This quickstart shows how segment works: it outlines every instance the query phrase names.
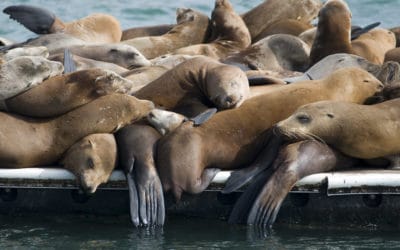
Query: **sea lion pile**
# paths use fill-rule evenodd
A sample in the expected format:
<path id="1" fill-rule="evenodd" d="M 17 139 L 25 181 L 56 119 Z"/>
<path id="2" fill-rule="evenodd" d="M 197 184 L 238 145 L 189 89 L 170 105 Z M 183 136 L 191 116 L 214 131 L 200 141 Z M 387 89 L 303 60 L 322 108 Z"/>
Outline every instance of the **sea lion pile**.
<path id="1" fill-rule="evenodd" d="M 359 27 L 352 24 L 350 10 L 344 0 L 267 0 L 242 15 L 237 14 L 229 0 L 216 0 L 211 16 L 189 8 L 177 8 L 175 25 L 160 25 L 122 30 L 117 18 L 104 14 L 95 14 L 67 23 L 48 10 L 28 5 L 9 6 L 2 11 L 37 34 L 36 38 L 23 42 L 3 44 L 0 48 L 0 102 L 2 122 L 0 126 L 0 167 L 21 168 L 59 164 L 76 175 L 78 185 L 87 193 L 94 193 L 100 184 L 106 182 L 115 167 L 122 168 L 126 174 L 129 192 L 131 220 L 135 226 L 159 226 L 165 223 L 164 193 L 171 191 L 178 203 L 183 192 L 194 194 L 204 191 L 219 170 L 234 170 L 223 192 L 228 193 L 249 184 L 235 205 L 229 219 L 233 223 L 246 223 L 268 228 L 274 223 L 282 202 L 296 181 L 307 175 L 355 165 L 364 159 L 388 158 L 391 167 L 399 168 L 397 158 L 400 153 L 400 142 L 395 134 L 399 133 L 400 109 L 398 98 L 400 66 L 399 40 L 399 28 L 389 30 L 375 27 L 380 23 Z M 318 16 L 316 28 L 310 23 Z"/>

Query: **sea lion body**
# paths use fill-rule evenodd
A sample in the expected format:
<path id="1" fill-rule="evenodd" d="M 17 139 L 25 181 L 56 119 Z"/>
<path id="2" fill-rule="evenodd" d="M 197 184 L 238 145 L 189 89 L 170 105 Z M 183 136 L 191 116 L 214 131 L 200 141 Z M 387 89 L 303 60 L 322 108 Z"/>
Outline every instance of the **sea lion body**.
<path id="1" fill-rule="evenodd" d="M 271 35 L 280 34 L 287 34 L 295 36 L 299 35 L 305 31 L 313 27 L 310 23 L 305 23 L 301 21 L 294 19 L 281 19 L 283 20 L 278 20 L 272 23 L 263 30 L 258 36 L 253 39 L 252 40 L 253 43 L 258 41 Z"/>
<path id="2" fill-rule="evenodd" d="M 208 35 L 209 24 L 209 20 L 207 16 L 193 10 L 189 9 L 177 8 L 177 25 L 164 35 L 158 36 L 141 37 L 122 41 L 121 43 L 130 45 L 139 50 L 148 60 L 165 54 L 171 53 L 179 48 L 194 44 L 202 43 Z"/>
<path id="3" fill-rule="evenodd" d="M 12 59 L 22 56 L 40 56 L 48 59 L 49 53 L 47 49 L 47 48 L 43 46 L 38 46 L 40 47 L 24 47 L 11 49 L 0 53 L 0 58 L 5 61 L 9 61 Z"/>
<path id="4" fill-rule="evenodd" d="M 175 25 L 171 24 L 166 24 L 162 25 L 148 26 L 140 27 L 136 27 L 123 30 L 121 41 L 132 39 L 140 37 L 155 36 L 160 36 L 165 34 L 171 30 Z"/>
<path id="5" fill-rule="evenodd" d="M 152 103 L 148 101 L 142 100 L 122 94 L 111 94 L 99 98 L 68 113 L 53 119 L 47 120 L 37 120 L 11 115 L 4 113 L 0 113 L 2 122 L 0 126 L 1 135 L 3 139 L 0 144 L 0 157 L 3 167 L 19 168 L 26 167 L 43 166 L 55 163 L 70 146 L 80 139 L 90 134 L 99 133 L 111 133 L 124 126 L 147 115 L 150 110 L 154 107 Z"/>
<path id="6" fill-rule="evenodd" d="M 214 9 L 212 13 L 211 21 L 212 27 L 212 42 L 205 44 L 201 44 L 193 45 L 176 50 L 173 54 L 196 55 L 204 55 L 216 59 L 223 59 L 228 55 L 239 51 L 245 48 L 251 44 L 251 36 L 244 22 L 238 14 L 234 10 L 231 4 L 228 0 L 216 0 Z"/>
<path id="7" fill-rule="evenodd" d="M 157 165 L 164 190 L 172 190 L 176 198 L 179 198 L 182 192 L 197 193 L 203 191 L 216 173 L 213 169 L 207 170 L 207 168 L 234 169 L 251 163 L 254 158 L 265 143 L 262 134 L 274 124 L 287 117 L 300 106 L 308 103 L 326 99 L 333 99 L 361 103 L 368 97 L 381 90 L 383 86 L 375 77 L 361 69 L 348 68 L 339 70 L 323 80 L 309 81 L 281 87 L 270 93 L 249 99 L 238 108 L 217 113 L 208 121 L 197 127 L 193 127 L 191 122 L 184 123 L 171 133 L 160 139 L 157 154 Z"/>
<path id="8" fill-rule="evenodd" d="M 115 73 L 98 69 L 91 69 L 89 70 L 79 71 L 63 75 L 52 77 L 46 80 L 38 86 L 13 97 L 9 98 L 4 101 L 6 110 L 9 112 L 32 117 L 52 117 L 60 115 L 89 102 L 103 95 L 115 92 L 125 93 L 125 91 L 121 91 L 121 82 Z"/>
<path id="9" fill-rule="evenodd" d="M 114 135 L 105 133 L 101 134 L 93 134 L 86 136 L 71 146 L 65 153 L 59 163 L 64 168 L 70 171 L 75 175 L 78 185 L 88 194 L 94 193 L 99 185 L 107 182 L 117 162 L 117 147 Z"/>
<path id="10" fill-rule="evenodd" d="M 399 154 L 400 150 L 397 133 L 400 116 L 400 110 L 397 105 L 400 105 L 400 99 L 395 99 L 372 105 L 363 105 L 334 101 L 324 101 L 306 105 L 297 110 L 291 116 L 277 124 L 277 130 L 286 137 L 293 138 L 311 138 L 323 141 L 347 155 L 358 158 L 365 159 L 370 159 Z"/>

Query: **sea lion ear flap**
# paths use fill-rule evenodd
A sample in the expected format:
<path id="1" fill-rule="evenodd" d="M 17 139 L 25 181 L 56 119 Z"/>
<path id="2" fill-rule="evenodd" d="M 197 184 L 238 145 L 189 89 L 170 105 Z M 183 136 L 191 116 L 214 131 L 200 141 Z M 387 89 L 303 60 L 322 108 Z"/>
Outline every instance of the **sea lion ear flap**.
<path id="1" fill-rule="evenodd" d="M 217 111 L 217 109 L 215 108 L 210 108 L 212 109 L 207 109 L 207 110 L 201 113 L 195 117 L 190 119 L 194 124 L 194 126 L 199 126 L 211 118 Z"/>
<path id="2" fill-rule="evenodd" d="M 50 31 L 57 17 L 51 12 L 45 9 L 38 7 L 27 5 L 15 5 L 7 7 L 2 11 L 10 16 L 10 18 L 15 20 L 24 26 L 31 31 L 37 34 L 46 34 L 50 33 Z"/>
<path id="3" fill-rule="evenodd" d="M 65 49 L 64 52 L 64 62 L 63 60 L 64 66 L 64 74 L 74 72 L 77 70 L 75 63 L 73 60 L 72 55 L 69 50 L 70 49 Z"/>
<path id="4" fill-rule="evenodd" d="M 382 23 L 378 22 L 376 22 L 371 24 L 370 24 L 362 28 L 359 27 L 352 29 L 351 34 L 351 40 L 355 40 L 356 39 L 361 35 L 368 32 L 374 28 L 380 25 Z"/>

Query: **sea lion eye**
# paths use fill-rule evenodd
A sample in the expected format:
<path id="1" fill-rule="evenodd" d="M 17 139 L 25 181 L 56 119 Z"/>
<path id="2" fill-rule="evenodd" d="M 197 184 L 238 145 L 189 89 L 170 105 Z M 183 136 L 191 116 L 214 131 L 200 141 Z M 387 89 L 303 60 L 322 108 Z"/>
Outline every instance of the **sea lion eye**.
<path id="1" fill-rule="evenodd" d="M 370 81 L 366 79 L 364 80 L 362 81 L 368 83 L 370 82 Z"/>
<path id="2" fill-rule="evenodd" d="M 300 115 L 299 115 L 296 117 L 298 121 L 302 124 L 305 124 L 310 123 L 311 119 L 309 116 L 302 114 Z"/>
<path id="3" fill-rule="evenodd" d="M 330 113 L 329 113 L 326 115 L 330 118 L 334 118 L 334 115 Z"/>
<path id="4" fill-rule="evenodd" d="M 90 169 L 94 169 L 95 165 L 93 159 L 92 158 L 88 158 L 87 160 L 87 164 Z"/>

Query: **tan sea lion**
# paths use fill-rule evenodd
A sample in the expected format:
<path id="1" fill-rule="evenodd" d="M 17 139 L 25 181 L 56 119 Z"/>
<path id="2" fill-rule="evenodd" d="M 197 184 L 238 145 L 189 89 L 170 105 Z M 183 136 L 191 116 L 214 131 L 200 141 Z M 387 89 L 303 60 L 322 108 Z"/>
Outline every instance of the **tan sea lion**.
<path id="1" fill-rule="evenodd" d="M 39 34 L 63 33 L 90 43 L 113 43 L 121 41 L 122 31 L 118 20 L 112 16 L 105 14 L 93 14 L 83 18 L 67 23 L 65 23 L 54 15 L 55 14 L 45 9 L 28 5 L 13 5 L 15 6 L 10 6 L 4 9 L 3 12 L 9 15 L 13 19 L 17 21 L 33 32 Z"/>
<path id="2" fill-rule="evenodd" d="M 88 194 L 94 193 L 99 185 L 107 182 L 117 162 L 117 147 L 114 135 L 105 133 L 100 134 L 92 134 L 84 137 L 70 147 L 64 154 L 62 158 L 59 162 L 62 167 L 72 172 L 75 176 L 79 187 Z"/>
<path id="3" fill-rule="evenodd" d="M 158 145 L 156 163 L 165 192 L 171 190 L 179 201 L 182 192 L 199 193 L 205 189 L 218 170 L 214 169 L 233 169 L 250 164 L 260 150 L 265 146 L 267 131 L 277 122 L 287 117 L 300 106 L 314 101 L 329 99 L 362 103 L 369 97 L 383 88 L 383 84 L 366 71 L 356 68 L 347 68 L 336 71 L 325 79 L 292 84 L 281 87 L 270 93 L 249 99 L 238 108 L 217 113 L 209 120 L 195 128 L 191 122 L 184 123 L 171 133 L 161 138 Z"/>
<path id="4" fill-rule="evenodd" d="M 41 84 L 47 78 L 59 75 L 63 72 L 64 69 L 62 63 L 50 61 L 43 57 L 37 56 L 21 56 L 15 58 L 0 65 L 0 100 L 4 100 L 10 98 L 34 87 Z"/>
<path id="5" fill-rule="evenodd" d="M 306 138 L 311 139 L 320 140 L 337 149 L 346 155 L 363 159 L 372 159 L 381 157 L 392 156 L 400 154 L 400 148 L 396 134 L 399 130 L 397 128 L 400 117 L 400 110 L 397 105 L 400 105 L 400 99 L 396 99 L 387 101 L 373 105 L 362 105 L 337 101 L 323 101 L 302 106 L 289 117 L 276 125 L 276 131 L 286 137 L 291 139 L 296 138 L 297 140 Z"/>
<path id="6" fill-rule="evenodd" d="M 210 106 L 214 106 L 220 109 L 227 109 L 240 106 L 244 100 L 248 98 L 249 94 L 249 87 L 248 80 L 245 73 L 236 67 L 224 64 L 212 59 L 205 57 L 198 57 L 186 61 L 178 65 L 165 73 L 160 77 L 134 93 L 132 94 L 140 99 L 152 100 L 156 106 L 183 114 L 190 117 L 199 114 Z"/>
<path id="7" fill-rule="evenodd" d="M 166 24 L 162 25 L 148 26 L 140 27 L 136 27 L 123 30 L 121 41 L 132 39 L 140 37 L 155 36 L 160 36 L 165 34 L 171 30 L 176 25 L 170 24 Z"/>
<path id="8" fill-rule="evenodd" d="M 80 139 L 90 134 L 115 132 L 120 128 L 147 115 L 154 106 L 151 102 L 122 94 L 111 94 L 98 98 L 91 102 L 54 119 L 43 120 L 31 119 L 4 113 L 0 113 L 2 122 L 0 126 L 1 135 L 5 138 L 0 144 L 0 157 L 3 167 L 18 168 L 26 167 L 43 166 L 55 163 L 70 146 Z"/>
<path id="9" fill-rule="evenodd" d="M 256 37 L 252 39 L 252 43 L 254 43 L 258 41 L 271 35 L 278 34 L 287 34 L 295 36 L 299 35 L 305 31 L 314 27 L 309 23 L 305 23 L 304 21 L 300 21 L 295 19 L 280 19 L 270 24 Z"/>
<path id="10" fill-rule="evenodd" d="M 52 77 L 42 83 L 38 86 L 13 97 L 9 98 L 4 101 L 5 109 L 9 112 L 32 117 L 51 117 L 60 115 L 89 102 L 103 95 L 108 94 L 113 92 L 126 93 L 125 84 L 127 80 L 119 76 L 112 72 L 99 69 L 91 69 L 89 70 L 79 71 L 68 74 Z"/>
<path id="11" fill-rule="evenodd" d="M 343 155 L 339 152 L 331 148 L 326 144 L 311 140 L 299 142 L 285 146 L 281 150 L 270 168 L 258 175 L 249 185 L 236 203 L 230 215 L 229 220 L 230 223 L 244 223 L 249 224 L 263 228 L 270 228 L 275 220 L 283 201 L 296 182 L 304 177 L 312 174 L 348 168 L 354 166 L 357 162 L 357 160 Z"/>
<path id="12" fill-rule="evenodd" d="M 293 19 L 302 22 L 306 23 L 310 23 L 317 15 L 322 5 L 321 0 L 266 0 L 242 15 L 242 17 L 246 24 L 251 34 L 252 39 L 256 37 L 272 23 L 281 20 Z"/>
<path id="13" fill-rule="evenodd" d="M 139 90 L 157 79 L 167 72 L 169 69 L 163 66 L 153 66 L 141 67 L 136 69 L 130 70 L 120 74 L 120 75 L 131 82 L 131 86 L 127 92 L 125 93 L 132 95 Z"/>
<path id="14" fill-rule="evenodd" d="M 291 71 L 298 71 L 305 72 L 309 66 L 309 56 L 310 50 L 309 46 L 300 39 L 294 36 L 285 34 L 275 34 L 267 37 L 253 44 L 240 52 L 226 58 L 223 62 L 229 64 L 236 65 L 245 70 L 251 69 L 276 71 L 277 72 L 281 72 L 286 70 Z"/>
<path id="15" fill-rule="evenodd" d="M 374 29 L 362 35 L 353 41 L 351 41 L 351 12 L 347 4 L 342 0 L 328 0 L 320 11 L 319 16 L 317 30 L 316 34 L 310 54 L 310 65 L 313 65 L 328 55 L 338 53 L 342 53 L 355 54 L 361 56 L 374 63 L 382 65 L 385 52 L 395 47 L 395 37 L 392 31 L 380 29 Z"/>
<path id="16" fill-rule="evenodd" d="M 170 53 L 179 48 L 194 44 L 203 43 L 208 36 L 209 30 L 209 20 L 207 16 L 199 12 L 190 9 L 178 8 L 176 12 L 177 14 L 177 25 L 167 33 L 161 36 L 140 37 L 123 41 L 120 43 L 131 45 L 140 51 L 147 59 L 151 59 L 161 55 Z"/>
<path id="17" fill-rule="evenodd" d="M 216 59 L 223 59 L 228 55 L 239 51 L 248 47 L 251 43 L 251 37 L 246 25 L 240 16 L 235 12 L 231 3 L 227 0 L 216 0 L 214 9 L 211 18 L 211 27 L 212 35 L 211 33 L 210 43 L 193 45 L 175 50 L 174 54 L 195 55 L 204 55 Z"/>

